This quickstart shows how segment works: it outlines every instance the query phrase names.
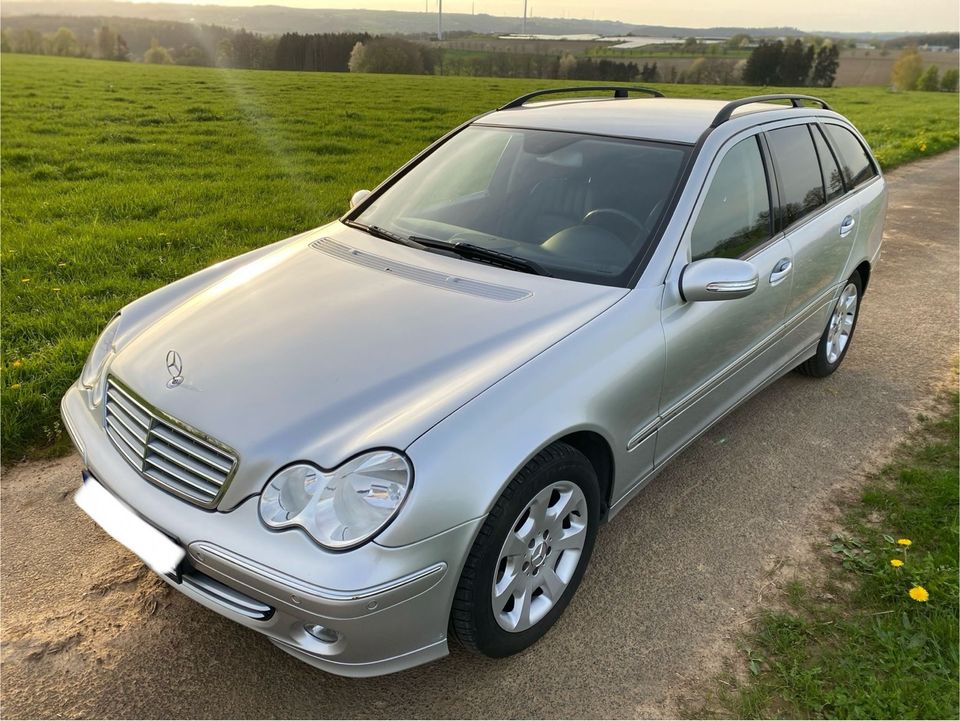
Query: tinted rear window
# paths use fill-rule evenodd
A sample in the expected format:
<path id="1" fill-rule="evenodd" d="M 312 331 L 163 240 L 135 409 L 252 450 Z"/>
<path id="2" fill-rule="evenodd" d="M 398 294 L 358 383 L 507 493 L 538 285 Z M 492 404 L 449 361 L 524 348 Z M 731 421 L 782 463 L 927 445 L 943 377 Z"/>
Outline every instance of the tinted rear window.
<path id="1" fill-rule="evenodd" d="M 825 129 L 838 152 L 843 172 L 848 188 L 852 188 L 874 177 L 877 173 L 869 156 L 860 142 L 852 132 L 838 125 L 826 124 Z"/>
<path id="2" fill-rule="evenodd" d="M 784 226 L 791 225 L 825 203 L 824 188 L 818 159 L 809 130 L 806 125 L 798 125 L 773 130 L 768 133 L 768 140 L 777 166 L 782 196 L 781 201 L 784 217 Z"/>

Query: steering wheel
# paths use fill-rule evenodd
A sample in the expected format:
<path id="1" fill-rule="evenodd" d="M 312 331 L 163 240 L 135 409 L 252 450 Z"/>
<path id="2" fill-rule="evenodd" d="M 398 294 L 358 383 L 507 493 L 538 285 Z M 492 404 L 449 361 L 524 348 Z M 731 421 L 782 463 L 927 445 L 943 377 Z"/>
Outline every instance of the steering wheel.
<path id="1" fill-rule="evenodd" d="M 643 225 L 644 230 L 650 233 L 654 230 L 653 225 L 658 218 L 661 210 L 664 204 L 664 200 L 661 200 L 656 203 L 648 214 Z"/>
<path id="2" fill-rule="evenodd" d="M 582 218 L 581 225 L 597 225 L 611 232 L 624 242 L 629 244 L 637 237 L 638 232 L 647 230 L 644 223 L 628 213 L 618 209 L 610 208 L 599 208 L 590 211 Z"/>

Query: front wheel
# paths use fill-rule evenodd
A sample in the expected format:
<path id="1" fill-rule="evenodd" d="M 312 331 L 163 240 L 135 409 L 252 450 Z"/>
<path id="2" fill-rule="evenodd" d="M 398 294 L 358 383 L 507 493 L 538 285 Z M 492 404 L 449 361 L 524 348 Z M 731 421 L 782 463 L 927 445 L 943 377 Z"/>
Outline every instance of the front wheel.
<path id="1" fill-rule="evenodd" d="M 862 291 L 862 283 L 858 273 L 854 273 L 846 283 L 835 306 L 819 344 L 815 355 L 799 366 L 797 370 L 807 375 L 822 378 L 830 375 L 839 367 L 849 349 L 856 328 Z"/>
<path id="2" fill-rule="evenodd" d="M 591 464 L 583 454 L 565 443 L 556 443 L 543 450 L 528 463 L 506 488 L 479 532 L 464 567 L 453 604 L 451 625 L 457 636 L 468 649 L 493 657 L 507 656 L 527 648 L 543 636 L 560 616 L 579 585 L 593 549 L 599 518 L 600 498 L 597 477 Z"/>

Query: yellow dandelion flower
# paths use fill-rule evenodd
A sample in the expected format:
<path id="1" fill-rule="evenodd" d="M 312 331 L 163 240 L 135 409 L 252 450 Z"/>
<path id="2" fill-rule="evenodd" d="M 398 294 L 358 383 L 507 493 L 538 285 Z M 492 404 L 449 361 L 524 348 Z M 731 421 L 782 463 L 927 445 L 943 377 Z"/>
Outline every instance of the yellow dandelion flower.
<path id="1" fill-rule="evenodd" d="M 11 385 L 8 387 L 12 390 L 18 390 L 22 387 L 20 383 L 16 383 Z"/>
<path id="2" fill-rule="evenodd" d="M 913 586 L 909 592 L 909 596 L 914 600 L 918 602 L 926 602 L 929 598 L 929 594 L 927 590 L 921 586 Z"/>
<path id="3" fill-rule="evenodd" d="M 921 152 L 926 152 L 927 146 L 925 143 L 922 143 L 919 148 Z"/>
<path id="4" fill-rule="evenodd" d="M 900 559 L 891 559 L 890 561 L 890 565 L 896 568 L 900 567 L 904 565 L 904 562 Z"/>
<path id="5" fill-rule="evenodd" d="M 31 279 L 29 278 L 22 278 L 21 281 L 23 283 L 29 283 Z"/>
<path id="6" fill-rule="evenodd" d="M 11 364 L 13 368 L 18 368 L 22 366 L 24 362 L 20 359 L 16 359 Z"/>
<path id="7" fill-rule="evenodd" d="M 897 544 L 901 546 L 907 547 L 911 545 L 912 545 L 912 541 L 910 539 L 906 538 L 901 538 L 897 540 Z"/>

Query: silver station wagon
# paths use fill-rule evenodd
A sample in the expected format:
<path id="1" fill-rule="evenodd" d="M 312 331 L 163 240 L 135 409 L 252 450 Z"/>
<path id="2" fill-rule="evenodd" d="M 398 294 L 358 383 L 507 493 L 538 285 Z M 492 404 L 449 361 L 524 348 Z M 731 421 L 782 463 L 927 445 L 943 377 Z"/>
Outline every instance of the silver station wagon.
<path id="1" fill-rule="evenodd" d="M 76 503 L 180 591 L 208 608 L 263 634 L 283 650 L 333 674 L 368 676 L 397 671 L 445 656 L 451 633 L 467 648 L 496 658 L 530 647 L 557 621 L 582 579 L 598 532 L 666 463 L 730 410 L 792 368 L 820 378 L 836 371 L 851 346 L 861 300 L 880 252 L 886 185 L 862 135 L 822 100 L 796 95 L 750 97 L 732 102 L 668 99 L 643 88 L 591 87 L 533 93 L 464 124 L 429 147 L 371 192 L 359 191 L 341 220 L 203 270 L 133 302 L 111 319 L 62 405 L 63 418 L 86 468 Z"/>

